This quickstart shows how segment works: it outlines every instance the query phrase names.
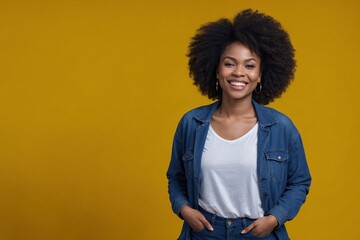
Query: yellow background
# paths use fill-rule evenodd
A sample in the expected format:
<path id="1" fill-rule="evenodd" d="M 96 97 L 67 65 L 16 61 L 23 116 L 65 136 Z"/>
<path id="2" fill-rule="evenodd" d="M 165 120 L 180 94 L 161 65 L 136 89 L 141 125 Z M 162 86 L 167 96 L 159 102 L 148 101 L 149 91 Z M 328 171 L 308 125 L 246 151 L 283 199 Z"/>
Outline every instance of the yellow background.
<path id="1" fill-rule="evenodd" d="M 172 137 L 178 121 L 186 110 L 211 102 L 199 94 L 188 77 L 186 53 L 188 41 L 200 24 L 224 17 L 233 17 L 240 9 L 249 8 L 258 9 L 278 19 L 289 32 L 296 50 L 298 68 L 294 82 L 283 97 L 271 105 L 291 117 L 302 134 L 314 181 L 308 200 L 295 220 L 287 224 L 290 235 L 296 240 L 341 239 L 357 239 L 359 225 L 360 167 L 359 144 L 359 82 L 360 4 L 357 0 L 317 1 L 243 0 L 215 1 L 207 0 L 189 1 L 57 0 L 48 1 L 34 0 L 0 0 L 0 240 L 54 240 L 177 239 L 182 222 L 171 212 L 165 175 L 169 160 Z"/>

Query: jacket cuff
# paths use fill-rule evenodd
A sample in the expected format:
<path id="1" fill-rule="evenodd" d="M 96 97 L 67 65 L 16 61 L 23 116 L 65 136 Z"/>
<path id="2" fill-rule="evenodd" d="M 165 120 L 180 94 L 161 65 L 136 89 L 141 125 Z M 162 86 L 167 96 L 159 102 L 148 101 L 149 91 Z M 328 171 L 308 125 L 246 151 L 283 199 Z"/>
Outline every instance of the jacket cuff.
<path id="1" fill-rule="evenodd" d="M 287 214 L 288 216 L 286 209 L 278 205 L 276 206 L 275 206 L 266 214 L 268 215 L 272 215 L 277 219 L 279 226 L 278 224 L 278 228 L 284 224 L 287 219 Z"/>
<path id="2" fill-rule="evenodd" d="M 183 219 L 183 218 L 180 213 L 181 208 L 186 205 L 190 206 L 190 203 L 187 201 L 180 201 L 176 203 L 173 209 L 173 210 L 178 217 L 182 219 Z"/>

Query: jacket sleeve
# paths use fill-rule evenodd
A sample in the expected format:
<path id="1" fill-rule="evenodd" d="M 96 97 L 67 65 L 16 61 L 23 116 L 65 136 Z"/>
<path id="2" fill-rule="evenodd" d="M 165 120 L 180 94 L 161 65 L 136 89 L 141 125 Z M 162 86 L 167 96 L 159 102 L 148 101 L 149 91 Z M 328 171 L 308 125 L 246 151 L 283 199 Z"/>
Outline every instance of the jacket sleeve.
<path id="1" fill-rule="evenodd" d="M 184 135 L 183 131 L 184 125 L 184 117 L 180 122 L 175 133 L 173 142 L 171 158 L 169 166 L 167 171 L 168 185 L 168 191 L 173 211 L 181 218 L 180 214 L 180 210 L 182 206 L 187 205 L 191 205 L 188 199 L 187 188 L 187 181 L 185 172 L 182 158 L 183 156 Z"/>
<path id="2" fill-rule="evenodd" d="M 292 142 L 289 149 L 289 155 L 288 170 L 286 187 L 278 202 L 278 204 L 271 208 L 267 214 L 274 215 L 277 219 L 279 223 L 279 227 L 285 223 L 285 222 L 294 218 L 300 209 L 300 208 L 305 201 L 308 193 L 311 182 L 311 177 L 307 163 L 305 154 L 301 138 L 299 133 L 297 133 Z"/>

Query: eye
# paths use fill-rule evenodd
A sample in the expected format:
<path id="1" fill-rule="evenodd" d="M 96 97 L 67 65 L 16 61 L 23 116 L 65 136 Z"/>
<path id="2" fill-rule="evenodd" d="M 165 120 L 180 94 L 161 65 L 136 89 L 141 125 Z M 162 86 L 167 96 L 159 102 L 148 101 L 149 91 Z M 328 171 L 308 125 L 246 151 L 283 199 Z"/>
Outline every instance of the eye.
<path id="1" fill-rule="evenodd" d="M 248 69 L 252 69 L 256 67 L 254 64 L 247 64 L 244 66 Z"/>
<path id="2" fill-rule="evenodd" d="M 234 63 L 228 62 L 224 62 L 224 66 L 229 67 L 233 67 L 236 65 Z"/>

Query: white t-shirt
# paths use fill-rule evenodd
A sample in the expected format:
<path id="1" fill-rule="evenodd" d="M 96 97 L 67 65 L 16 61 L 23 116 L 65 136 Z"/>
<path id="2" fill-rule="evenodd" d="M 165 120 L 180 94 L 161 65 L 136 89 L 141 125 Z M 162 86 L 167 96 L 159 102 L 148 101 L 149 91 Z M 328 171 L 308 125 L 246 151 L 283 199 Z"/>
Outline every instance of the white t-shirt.
<path id="1" fill-rule="evenodd" d="M 199 205 L 207 211 L 222 217 L 228 218 L 247 217 L 252 219 L 256 219 L 264 216 L 264 212 L 261 206 L 261 203 L 258 186 L 257 171 L 257 141 L 258 123 L 248 132 L 236 140 L 226 140 L 221 137 L 210 127 L 207 136 L 202 156 L 201 163 L 200 196 Z"/>

